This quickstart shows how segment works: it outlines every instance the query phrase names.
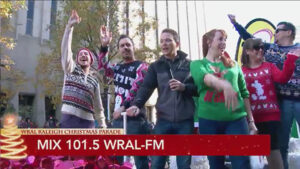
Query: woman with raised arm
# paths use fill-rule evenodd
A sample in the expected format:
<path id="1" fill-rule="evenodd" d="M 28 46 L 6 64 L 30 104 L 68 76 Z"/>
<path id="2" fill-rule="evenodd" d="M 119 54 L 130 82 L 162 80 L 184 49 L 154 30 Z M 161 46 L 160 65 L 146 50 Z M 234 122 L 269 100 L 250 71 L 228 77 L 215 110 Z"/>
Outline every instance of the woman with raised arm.
<path id="1" fill-rule="evenodd" d="M 249 134 L 249 130 L 254 133 L 257 131 L 250 108 L 249 101 L 249 94 L 241 69 L 235 61 L 231 60 L 229 56 L 225 51 L 227 35 L 224 30 L 214 29 L 203 35 L 203 53 L 204 59 L 192 62 L 190 66 L 191 73 L 195 83 L 197 85 L 199 97 L 196 112 L 199 118 L 199 130 L 200 134 Z M 230 159 L 233 169 L 250 169 L 250 161 L 248 156 L 230 156 Z M 210 169 L 225 169 L 225 156 L 208 156 L 210 167 Z"/>
<path id="2" fill-rule="evenodd" d="M 62 106 L 61 113 L 62 111 L 61 126 L 59 127 L 66 128 L 95 128 L 95 119 L 96 119 L 100 127 L 106 127 L 104 112 L 100 95 L 100 90 L 99 83 L 96 77 L 91 75 L 90 67 L 93 62 L 93 54 L 89 49 L 85 48 L 81 48 L 77 54 L 75 63 L 73 59 L 73 54 L 71 48 L 73 29 L 74 25 L 80 23 L 81 19 L 75 10 L 73 10 L 71 15 L 66 26 L 61 46 L 61 58 L 62 66 L 64 73 L 64 81 L 62 95 Z"/>

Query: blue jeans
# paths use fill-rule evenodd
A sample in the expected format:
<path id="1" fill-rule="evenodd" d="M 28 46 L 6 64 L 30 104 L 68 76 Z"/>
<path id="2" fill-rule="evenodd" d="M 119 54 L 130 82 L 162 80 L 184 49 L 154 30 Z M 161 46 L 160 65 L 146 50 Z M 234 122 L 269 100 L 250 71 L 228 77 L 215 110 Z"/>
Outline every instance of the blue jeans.
<path id="1" fill-rule="evenodd" d="M 291 100 L 285 99 L 280 100 L 280 101 L 281 119 L 281 125 L 279 129 L 279 143 L 280 151 L 282 156 L 284 167 L 286 169 L 288 169 L 288 149 L 290 136 L 292 124 L 294 119 L 294 117 L 299 125 L 300 123 L 300 102 L 298 101 Z"/>
<path id="2" fill-rule="evenodd" d="M 84 119 L 81 118 L 73 115 L 62 113 L 62 116 L 60 124 L 60 128 L 95 128 L 95 124 L 94 121 L 92 121 Z"/>
<path id="3" fill-rule="evenodd" d="M 146 120 L 128 120 L 127 123 L 127 134 L 135 134 L 133 135 L 140 134 L 149 134 L 150 132 Z M 149 161 L 147 156 L 134 156 L 134 158 L 135 164 L 137 169 L 149 169 Z M 113 128 L 123 128 L 123 121 L 121 120 L 114 120 L 113 123 Z M 124 163 L 123 162 L 123 156 L 117 156 L 117 159 L 120 164 Z"/>
<path id="4" fill-rule="evenodd" d="M 234 121 L 221 121 L 209 120 L 201 118 L 199 118 L 199 133 L 202 134 L 249 134 L 248 125 L 245 117 L 242 118 Z M 230 156 L 231 166 L 232 164 L 232 169 L 250 169 L 250 161 L 249 156 Z M 209 163 L 210 165 L 210 169 L 226 169 L 225 164 L 225 156 L 208 156 Z"/>
<path id="5" fill-rule="evenodd" d="M 186 120 L 178 122 L 171 122 L 166 120 L 160 119 L 159 118 L 154 128 L 154 134 L 193 134 L 194 124 L 194 123 L 193 119 Z M 152 156 L 151 169 L 164 169 L 166 162 L 168 156 Z M 177 156 L 176 159 L 178 169 L 190 169 L 191 160 L 191 156 Z"/>

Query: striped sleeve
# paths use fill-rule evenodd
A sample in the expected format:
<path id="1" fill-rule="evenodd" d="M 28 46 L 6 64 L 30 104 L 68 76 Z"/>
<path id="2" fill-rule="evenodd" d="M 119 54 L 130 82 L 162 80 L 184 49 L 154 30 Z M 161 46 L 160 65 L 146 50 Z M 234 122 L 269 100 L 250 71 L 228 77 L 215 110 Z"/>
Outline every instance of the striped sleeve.
<path id="1" fill-rule="evenodd" d="M 136 96 L 137 92 L 137 91 L 140 87 L 142 84 L 145 77 L 146 73 L 148 69 L 148 65 L 145 63 L 141 63 L 138 67 L 136 71 L 136 78 L 133 83 L 131 89 L 129 90 L 129 94 L 126 98 L 123 104 L 126 107 L 124 108 L 128 108 L 130 106 L 130 102 L 133 101 L 135 96 Z"/>

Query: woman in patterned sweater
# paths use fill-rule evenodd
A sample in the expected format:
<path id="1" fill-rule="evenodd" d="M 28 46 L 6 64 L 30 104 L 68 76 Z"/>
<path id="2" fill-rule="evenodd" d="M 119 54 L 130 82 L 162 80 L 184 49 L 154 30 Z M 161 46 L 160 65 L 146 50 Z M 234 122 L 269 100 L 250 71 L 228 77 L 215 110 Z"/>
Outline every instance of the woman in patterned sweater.
<path id="1" fill-rule="evenodd" d="M 72 39 L 73 30 L 73 26 L 81 21 L 81 19 L 75 10 L 73 10 L 66 27 L 62 41 L 61 48 L 61 57 L 62 67 L 64 71 L 64 82 L 62 94 L 62 106 L 61 113 L 62 111 L 61 128 L 94 128 L 95 126 L 94 120 L 96 119 L 100 127 L 106 127 L 105 120 L 104 111 L 100 95 L 100 90 L 99 83 L 96 77 L 92 76 L 90 71 L 90 67 L 93 62 L 93 57 L 92 52 L 88 49 L 84 48 L 80 49 L 77 55 L 75 63 L 72 57 L 71 45 Z"/>
<path id="2" fill-rule="evenodd" d="M 266 134 L 270 135 L 271 141 L 271 152 L 269 156 L 267 156 L 268 164 L 269 169 L 283 169 L 283 162 L 280 154 L 278 140 L 279 135 L 280 119 L 280 112 L 277 100 L 276 92 L 274 82 L 283 84 L 289 81 L 295 69 L 295 63 L 298 58 L 300 50 L 291 51 L 287 54 L 287 58 L 284 63 L 283 69 L 282 71 L 273 64 L 269 62 L 264 62 L 264 45 L 261 39 L 255 38 L 248 38 L 244 43 L 243 47 L 242 60 L 243 66 L 242 68 L 247 86 L 249 92 L 251 97 L 250 97 L 251 110 L 253 114 L 256 125 L 258 128 L 259 134 Z"/>

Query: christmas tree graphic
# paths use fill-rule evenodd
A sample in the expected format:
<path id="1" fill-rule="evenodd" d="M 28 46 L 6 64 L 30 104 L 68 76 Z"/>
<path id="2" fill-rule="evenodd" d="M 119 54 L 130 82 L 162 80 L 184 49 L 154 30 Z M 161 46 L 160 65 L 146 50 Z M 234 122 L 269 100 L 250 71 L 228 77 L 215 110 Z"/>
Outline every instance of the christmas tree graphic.
<path id="1" fill-rule="evenodd" d="M 25 152 L 27 148 L 27 146 L 23 145 L 24 141 L 21 137 L 21 133 L 17 125 L 18 117 L 14 114 L 5 114 L 3 117 L 3 129 L 0 130 L 0 158 L 13 159 L 20 159 L 25 158 L 28 156 Z"/>

